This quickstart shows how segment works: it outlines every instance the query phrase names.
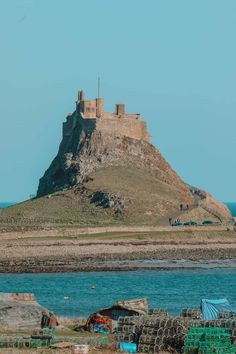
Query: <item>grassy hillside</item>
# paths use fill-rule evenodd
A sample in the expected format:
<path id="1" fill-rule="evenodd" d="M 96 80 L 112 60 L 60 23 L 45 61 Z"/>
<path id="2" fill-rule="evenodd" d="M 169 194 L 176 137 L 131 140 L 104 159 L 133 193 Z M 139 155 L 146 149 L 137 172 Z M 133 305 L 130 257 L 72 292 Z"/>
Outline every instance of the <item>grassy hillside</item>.
<path id="1" fill-rule="evenodd" d="M 135 168 L 120 166 L 113 166 L 99 169 L 91 174 L 87 182 L 69 189 L 51 194 L 51 195 L 27 201 L 13 206 L 9 208 L 0 210 L 0 228 L 5 229 L 22 227 L 39 228 L 44 227 L 67 226 L 92 226 L 130 224 L 156 224 L 163 223 L 169 216 L 177 211 L 181 202 L 183 190 L 180 192 L 177 188 L 160 181 L 157 177 L 151 175 L 148 171 Z M 106 205 L 107 200 L 110 200 L 110 205 Z"/>

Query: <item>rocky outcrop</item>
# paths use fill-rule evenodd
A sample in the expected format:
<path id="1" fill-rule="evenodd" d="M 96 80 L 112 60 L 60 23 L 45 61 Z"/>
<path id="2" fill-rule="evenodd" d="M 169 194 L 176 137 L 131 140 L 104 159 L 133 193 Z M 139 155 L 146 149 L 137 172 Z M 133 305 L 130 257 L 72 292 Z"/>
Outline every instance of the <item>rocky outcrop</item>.
<path id="1" fill-rule="evenodd" d="M 217 200 L 214 199 L 211 194 L 207 193 L 205 198 L 200 201 L 199 204 L 202 208 L 219 220 L 220 222 L 232 220 L 232 216 L 229 210 L 226 205 Z"/>
<path id="2" fill-rule="evenodd" d="M 0 293 L 0 322 L 1 326 L 14 328 L 21 327 L 25 327 L 23 328 L 35 326 L 39 327 L 40 323 L 42 310 L 46 310 L 37 303 L 35 299 L 33 294 L 18 294 L 20 293 L 14 294 Z"/>
<path id="3" fill-rule="evenodd" d="M 95 205 L 100 206 L 103 208 L 109 208 L 113 209 L 116 214 L 121 213 L 122 213 L 127 206 L 126 201 L 120 196 L 114 193 L 109 193 L 101 191 L 96 191 L 90 196 L 91 198 L 91 202 L 97 204 Z M 131 203 L 130 199 L 127 203 Z"/>

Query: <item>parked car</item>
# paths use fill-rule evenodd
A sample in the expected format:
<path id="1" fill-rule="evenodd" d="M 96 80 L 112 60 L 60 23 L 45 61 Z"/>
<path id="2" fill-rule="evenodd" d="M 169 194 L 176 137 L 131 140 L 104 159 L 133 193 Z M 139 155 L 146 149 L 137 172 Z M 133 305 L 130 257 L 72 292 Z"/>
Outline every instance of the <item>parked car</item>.
<path id="1" fill-rule="evenodd" d="M 210 225 L 214 224 L 214 222 L 210 220 L 205 220 L 201 223 L 204 225 Z"/>
<path id="2" fill-rule="evenodd" d="M 191 221 L 187 221 L 189 222 L 185 222 L 184 225 L 187 226 L 196 226 L 197 224 L 197 222 Z"/>
<path id="3" fill-rule="evenodd" d="M 183 226 L 184 224 L 180 222 L 175 222 L 177 223 L 173 223 L 172 226 Z"/>

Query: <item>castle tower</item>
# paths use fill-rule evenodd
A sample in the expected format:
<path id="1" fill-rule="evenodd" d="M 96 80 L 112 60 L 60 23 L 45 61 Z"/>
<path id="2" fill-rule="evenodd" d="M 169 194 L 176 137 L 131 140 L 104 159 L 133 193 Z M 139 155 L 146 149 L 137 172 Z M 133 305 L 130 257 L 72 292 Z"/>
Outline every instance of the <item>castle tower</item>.
<path id="1" fill-rule="evenodd" d="M 78 101 L 84 101 L 85 97 L 84 91 L 83 90 L 79 90 L 78 93 Z"/>
<path id="2" fill-rule="evenodd" d="M 104 99 L 102 98 L 96 98 L 96 117 L 100 118 L 100 116 L 101 118 L 104 112 Z"/>
<path id="3" fill-rule="evenodd" d="M 123 104 L 116 104 L 116 115 L 124 115 L 125 113 L 125 105 Z"/>

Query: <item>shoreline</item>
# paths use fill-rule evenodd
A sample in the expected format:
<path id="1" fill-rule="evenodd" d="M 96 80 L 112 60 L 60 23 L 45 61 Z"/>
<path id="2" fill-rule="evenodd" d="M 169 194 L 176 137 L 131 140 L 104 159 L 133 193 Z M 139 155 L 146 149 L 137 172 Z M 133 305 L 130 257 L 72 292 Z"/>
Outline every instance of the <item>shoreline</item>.
<path id="1" fill-rule="evenodd" d="M 160 271 L 166 270 L 170 271 L 175 270 L 199 270 L 222 269 L 236 269 L 236 258 L 230 259 L 189 260 L 186 259 L 178 260 L 144 260 L 121 260 L 99 261 L 84 261 L 76 262 L 76 260 L 69 261 L 68 259 L 59 261 L 60 260 L 49 261 L 45 260 L 31 261 L 22 260 L 21 262 L 17 261 L 14 265 L 12 263 L 0 261 L 0 274 L 24 274 L 29 273 L 33 274 L 46 273 L 62 273 L 85 272 L 115 272 L 138 271 L 143 271 L 147 270 Z"/>
<path id="2" fill-rule="evenodd" d="M 217 230 L 207 229 L 203 230 L 189 229 L 190 230 L 166 231 L 143 231 L 129 232 L 125 231 L 117 233 L 117 231 L 92 234 L 77 234 L 69 235 L 60 230 L 56 234 L 48 236 L 41 234 L 20 233 L 17 235 L 13 233 L 4 237 L 0 237 L 0 273 L 41 273 L 93 271 L 115 271 L 148 270 L 192 269 L 203 268 L 236 268 L 236 231 Z"/>

